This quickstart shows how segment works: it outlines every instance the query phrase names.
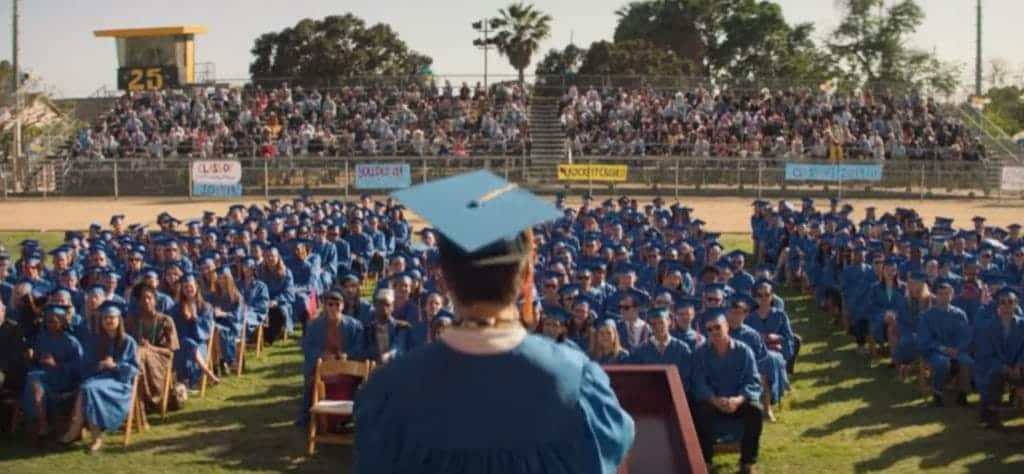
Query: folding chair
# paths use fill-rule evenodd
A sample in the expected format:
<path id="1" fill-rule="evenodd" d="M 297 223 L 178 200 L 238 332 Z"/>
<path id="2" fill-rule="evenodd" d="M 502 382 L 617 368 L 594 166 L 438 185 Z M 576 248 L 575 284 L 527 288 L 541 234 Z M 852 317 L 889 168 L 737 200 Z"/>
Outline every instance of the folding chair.
<path id="1" fill-rule="evenodd" d="M 211 361 L 218 361 L 219 345 L 217 341 L 219 337 L 218 331 L 215 324 L 208 340 L 206 363 L 209 369 Z M 208 377 L 205 373 L 201 376 L 199 394 L 200 398 L 205 398 L 206 388 L 208 384 Z"/>
<path id="2" fill-rule="evenodd" d="M 357 377 L 363 380 L 369 377 L 373 365 L 371 361 L 352 361 L 341 359 L 331 359 L 325 360 L 321 358 L 317 362 L 313 382 L 308 435 L 308 455 L 314 455 L 317 443 L 351 445 L 354 440 L 353 434 L 318 434 L 318 427 L 322 416 L 338 416 L 351 415 L 353 411 L 353 402 L 349 400 L 325 400 L 326 388 L 323 378 L 331 376 L 346 375 Z"/>
<path id="3" fill-rule="evenodd" d="M 139 380 L 142 374 L 136 374 L 133 378 L 129 410 L 123 428 L 124 433 L 123 444 L 127 448 L 130 444 L 133 432 L 141 433 L 149 430 L 149 425 L 145 417 L 145 410 L 142 401 L 138 396 L 139 390 Z M 83 425 L 82 432 L 82 438 L 84 439 L 88 429 Z"/>
<path id="4" fill-rule="evenodd" d="M 173 362 L 167 365 L 162 391 L 161 402 L 161 419 L 165 418 L 167 413 L 171 389 L 175 378 L 173 371 Z"/>
<path id="5" fill-rule="evenodd" d="M 247 322 L 243 320 L 243 323 L 240 334 L 236 343 L 236 352 L 235 371 L 237 376 L 241 376 L 243 371 L 246 347 L 247 327 Z"/>

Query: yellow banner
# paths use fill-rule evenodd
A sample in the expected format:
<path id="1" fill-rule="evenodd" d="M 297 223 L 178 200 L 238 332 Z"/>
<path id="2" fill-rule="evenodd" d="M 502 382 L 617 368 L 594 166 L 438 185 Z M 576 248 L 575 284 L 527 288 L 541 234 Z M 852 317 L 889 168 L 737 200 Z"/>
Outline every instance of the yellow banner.
<path id="1" fill-rule="evenodd" d="M 628 167 L 625 165 L 605 165 L 569 164 L 559 164 L 557 167 L 557 176 L 559 180 L 578 181 L 591 181 L 622 182 L 626 181 Z"/>

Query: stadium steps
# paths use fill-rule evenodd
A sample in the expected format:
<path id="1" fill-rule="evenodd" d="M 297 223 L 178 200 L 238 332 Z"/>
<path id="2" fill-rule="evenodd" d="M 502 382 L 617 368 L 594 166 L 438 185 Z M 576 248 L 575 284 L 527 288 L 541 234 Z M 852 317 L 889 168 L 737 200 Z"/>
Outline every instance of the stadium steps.
<path id="1" fill-rule="evenodd" d="M 543 160 L 560 161 L 564 155 L 565 139 L 558 117 L 558 96 L 544 95 L 546 96 L 536 96 L 532 99 L 529 118 L 530 124 L 531 151 L 530 158 L 534 160 Z"/>

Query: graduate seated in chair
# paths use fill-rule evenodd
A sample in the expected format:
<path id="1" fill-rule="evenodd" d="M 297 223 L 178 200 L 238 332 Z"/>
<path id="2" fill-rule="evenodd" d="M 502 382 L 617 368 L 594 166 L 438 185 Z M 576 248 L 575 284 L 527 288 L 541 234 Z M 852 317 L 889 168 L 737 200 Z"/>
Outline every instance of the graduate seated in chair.
<path id="1" fill-rule="evenodd" d="M 981 395 L 979 415 L 981 422 L 991 429 L 1002 430 L 1002 424 L 997 406 L 1001 403 L 1005 389 L 1009 385 L 1018 400 L 1024 397 L 1024 318 L 1017 314 L 1020 298 L 1017 292 L 1005 286 L 993 296 L 998 305 L 996 319 L 980 329 L 978 338 L 975 342 L 977 349 L 977 368 L 975 382 Z"/>
<path id="2" fill-rule="evenodd" d="M 763 423 L 763 409 L 761 404 L 762 384 L 757 361 L 752 350 L 744 343 L 731 337 L 729 333 L 729 325 L 724 314 L 707 321 L 704 329 L 708 335 L 708 341 L 697 349 L 693 356 L 692 390 L 694 402 L 691 408 L 705 463 L 711 466 L 713 457 L 716 425 L 725 417 L 741 420 L 743 425 L 740 460 L 742 472 L 755 472 Z"/>
<path id="3" fill-rule="evenodd" d="M 584 351 L 567 335 L 567 326 L 570 316 L 566 311 L 558 307 L 549 307 L 543 311 L 543 316 L 538 333 L 552 340 L 557 343 L 579 351 Z"/>
<path id="4" fill-rule="evenodd" d="M 379 364 L 385 364 L 405 353 L 409 348 L 410 324 L 404 321 L 396 320 L 392 315 L 394 304 L 394 291 L 386 288 L 377 291 L 374 300 L 374 319 L 372 323 L 364 328 L 365 338 L 365 357 Z"/>
<path id="5" fill-rule="evenodd" d="M 950 375 L 956 377 L 957 405 L 967 406 L 967 395 L 970 390 L 971 372 L 974 366 L 974 360 L 968 353 L 972 335 L 972 331 L 966 315 L 963 310 L 952 305 L 954 290 L 952 283 L 947 280 L 939 280 L 936 284 L 937 297 L 935 305 L 923 314 L 919 323 L 918 336 L 923 355 L 931 370 L 932 378 L 933 406 L 943 406 L 944 402 L 943 390 Z"/>
<path id="6" fill-rule="evenodd" d="M 301 344 L 304 361 L 303 366 L 303 404 L 297 423 L 302 426 L 309 422 L 309 410 L 312 397 L 313 379 L 318 359 L 344 358 L 357 361 L 364 357 L 364 327 L 359 321 L 343 312 L 344 296 L 340 289 L 333 289 L 326 292 L 322 314 L 310 322 L 301 340 Z M 359 380 L 348 375 L 338 375 L 335 380 L 325 380 L 327 400 L 352 400 Z M 334 420 L 336 424 L 349 421 L 345 419 Z"/>
<path id="7" fill-rule="evenodd" d="M 750 304 L 749 297 L 738 293 L 731 303 L 726 315 L 729 328 L 729 334 L 731 338 L 743 342 L 753 351 L 758 365 L 758 370 L 763 388 L 762 394 L 764 414 L 769 421 L 775 421 L 772 404 L 780 401 L 789 384 L 786 369 L 786 363 L 782 351 L 769 351 L 760 333 L 744 323 L 750 315 Z"/>
<path id="8" fill-rule="evenodd" d="M 138 362 L 140 370 L 139 397 L 148 411 L 163 405 L 164 387 L 169 373 L 168 369 L 173 366 L 175 354 L 180 347 L 176 328 L 172 317 L 157 310 L 158 291 L 152 286 L 141 282 L 133 288 L 132 297 L 137 313 L 131 314 L 127 321 L 126 330 L 136 341 Z M 177 403 L 169 404 L 173 408 L 177 408 Z"/>
<path id="9" fill-rule="evenodd" d="M 198 288 L 197 280 L 194 274 L 187 274 L 180 279 L 180 288 L 172 316 L 178 333 L 180 348 L 175 354 L 174 369 L 179 381 L 190 388 L 197 387 L 204 373 L 215 384 L 219 383 L 219 378 L 215 375 L 209 362 L 208 343 L 215 327 L 213 307 L 202 298 Z"/>
<path id="10" fill-rule="evenodd" d="M 238 344 L 238 339 L 242 330 L 244 302 L 241 293 L 238 289 L 229 266 L 223 266 L 215 271 L 214 290 L 208 297 L 213 310 L 221 356 L 219 361 L 211 361 L 212 366 L 220 370 L 221 374 L 229 374 L 236 361 Z"/>
<path id="11" fill-rule="evenodd" d="M 258 329 L 266 323 L 269 309 L 269 295 L 267 287 L 258 277 L 256 260 L 250 257 L 246 257 L 241 261 L 238 288 L 241 293 L 243 304 L 242 316 L 245 323 L 247 341 L 256 342 L 254 338 Z"/>
<path id="12" fill-rule="evenodd" d="M 97 452 L 102 446 L 102 432 L 116 431 L 122 426 L 132 407 L 134 378 L 139 370 L 137 361 L 135 340 L 125 332 L 121 305 L 108 300 L 99 308 L 101 330 L 96 346 L 86 357 L 88 376 L 82 384 L 76 396 L 68 431 L 61 439 L 62 443 L 69 444 L 80 437 L 83 426 L 88 428 L 93 438 L 88 450 Z"/>
<path id="13" fill-rule="evenodd" d="M 795 369 L 795 362 L 800 350 L 801 342 L 800 338 L 792 332 L 790 320 L 786 312 L 773 306 L 771 302 L 775 296 L 772 284 L 768 282 L 759 282 L 751 289 L 756 303 L 744 323 L 760 333 L 768 350 L 781 354 L 786 363 L 787 374 L 792 374 Z"/>
<path id="14" fill-rule="evenodd" d="M 44 330 L 38 336 L 32 348 L 32 359 L 27 376 L 21 404 L 23 412 L 30 417 L 35 417 L 37 421 L 37 435 L 43 437 L 49 434 L 49 415 L 58 409 L 63 396 L 76 390 L 81 382 L 82 348 L 76 338 L 65 330 L 67 309 L 59 306 L 47 306 L 44 310 Z"/>
<path id="15" fill-rule="evenodd" d="M 683 387 L 689 390 L 690 386 L 692 352 L 687 344 L 671 335 L 670 330 L 670 313 L 668 309 L 662 308 L 657 308 L 647 311 L 647 321 L 651 329 L 651 337 L 631 353 L 631 361 L 636 364 L 660 364 L 673 365 L 677 367 Z"/>

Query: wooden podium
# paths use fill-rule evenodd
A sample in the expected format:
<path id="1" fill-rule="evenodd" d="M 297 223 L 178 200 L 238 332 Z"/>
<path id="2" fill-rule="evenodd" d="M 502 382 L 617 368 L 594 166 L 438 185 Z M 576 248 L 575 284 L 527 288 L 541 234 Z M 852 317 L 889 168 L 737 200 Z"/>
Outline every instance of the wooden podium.
<path id="1" fill-rule="evenodd" d="M 676 367 L 669 365 L 610 365 L 604 367 L 610 378 L 612 387 L 621 405 L 634 418 L 636 430 L 635 441 L 624 462 L 619 468 L 618 474 L 655 474 L 682 473 L 707 474 L 706 468 L 684 390 Z"/>

